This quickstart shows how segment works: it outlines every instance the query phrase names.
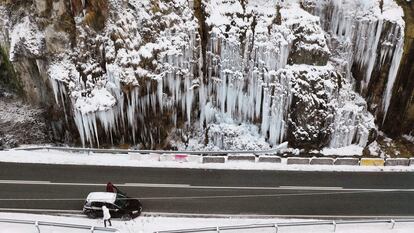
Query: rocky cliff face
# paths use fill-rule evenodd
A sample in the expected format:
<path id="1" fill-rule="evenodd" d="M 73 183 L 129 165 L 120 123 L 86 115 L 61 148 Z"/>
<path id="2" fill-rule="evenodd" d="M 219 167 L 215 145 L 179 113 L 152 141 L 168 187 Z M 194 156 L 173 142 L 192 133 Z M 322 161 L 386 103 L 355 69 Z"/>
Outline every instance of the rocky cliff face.
<path id="1" fill-rule="evenodd" d="M 410 99 L 404 94 L 413 90 L 405 87 L 410 78 L 401 78 L 402 67 L 409 67 L 410 57 L 404 35 L 408 35 L 402 16 L 402 9 L 392 0 L 349 1 L 343 0 L 312 1 L 234 0 L 166 0 L 109 0 L 35 0 L 31 1 L 2 1 L 0 8 L 1 21 L 0 44 L 6 71 L 1 73 L 14 88 L 21 89 L 29 101 L 49 107 L 51 123 L 61 137 L 72 143 L 94 146 L 127 143 L 147 148 L 161 148 L 178 147 L 203 149 L 252 149 L 265 148 L 286 141 L 293 147 L 316 149 L 324 147 L 339 147 L 355 144 L 365 146 L 375 138 L 377 125 L 386 129 L 390 124 L 387 120 L 400 111 L 398 106 L 406 105 L 401 121 L 410 124 Z M 396 86 L 403 87 L 403 91 L 396 91 Z"/>
<path id="2" fill-rule="evenodd" d="M 406 24 L 405 30 L 404 47 L 401 63 L 397 75 L 394 88 L 392 92 L 392 96 L 388 114 L 383 125 L 384 130 L 391 135 L 396 136 L 403 134 L 413 134 L 414 126 L 414 58 L 414 5 L 412 2 L 402 1 L 398 1 L 399 5 L 403 7 L 404 11 L 404 17 Z"/>

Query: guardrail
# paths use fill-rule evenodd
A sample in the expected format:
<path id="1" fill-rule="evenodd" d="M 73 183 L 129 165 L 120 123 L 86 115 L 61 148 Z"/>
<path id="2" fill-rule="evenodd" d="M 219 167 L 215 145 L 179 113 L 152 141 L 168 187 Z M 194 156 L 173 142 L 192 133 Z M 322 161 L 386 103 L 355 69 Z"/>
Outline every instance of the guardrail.
<path id="1" fill-rule="evenodd" d="M 414 166 L 414 157 L 409 159 L 407 158 L 364 158 L 334 156 L 328 157 L 305 157 L 285 155 L 281 156 L 278 154 L 283 146 L 274 148 L 270 150 L 244 151 L 177 151 L 155 150 L 142 150 L 120 149 L 108 149 L 86 148 L 41 146 L 39 147 L 17 148 L 13 150 L 37 151 L 35 150 L 53 150 L 73 152 L 101 153 L 120 154 L 139 154 L 143 155 L 150 154 L 157 154 L 161 156 L 169 155 L 173 155 L 174 159 L 167 157 L 167 160 L 171 160 L 181 162 L 188 162 L 190 157 L 197 155 L 202 157 L 201 163 L 222 163 L 238 161 L 238 162 L 242 161 L 257 162 L 261 163 L 265 162 L 272 163 L 281 163 L 281 157 L 287 158 L 287 165 L 342 165 L 365 166 Z M 162 161 L 160 156 L 157 161 Z"/>
<path id="2" fill-rule="evenodd" d="M 330 221 L 316 221 L 298 222 L 278 223 L 256 224 L 244 225 L 213 227 L 196 228 L 188 229 L 174 230 L 158 231 L 154 233 L 178 233 L 201 232 L 222 232 L 228 230 L 248 230 L 268 228 L 272 228 L 276 231 L 273 231 L 277 233 L 280 228 L 289 227 L 311 226 L 315 226 L 332 225 L 332 231 L 335 232 L 337 225 L 364 224 L 368 224 L 389 223 L 391 228 L 394 229 L 396 223 L 414 223 L 414 219 L 388 219 L 383 220 L 352 220 Z"/>
<path id="3" fill-rule="evenodd" d="M 27 220 L 7 219 L 0 218 L 0 223 L 6 223 L 21 224 L 32 225 L 36 229 L 38 233 L 42 233 L 41 228 L 39 227 L 43 226 L 56 227 L 63 228 L 78 229 L 87 231 L 92 233 L 103 232 L 118 232 L 118 230 L 113 228 L 98 227 L 94 226 L 85 225 L 73 224 L 61 223 L 42 221 Z"/>
<path id="4" fill-rule="evenodd" d="M 53 147 L 43 146 L 41 147 L 15 148 L 14 150 L 24 150 L 28 151 L 41 150 L 51 150 L 70 151 L 77 152 L 81 151 L 85 152 L 104 153 L 136 153 L 147 154 L 151 153 L 164 154 L 179 154 L 200 155 L 216 155 L 239 154 L 271 154 L 275 153 L 280 150 L 280 148 L 276 148 L 268 150 L 243 151 L 177 151 L 155 150 L 141 150 L 119 149 L 108 149 L 86 148 L 62 147 Z"/>

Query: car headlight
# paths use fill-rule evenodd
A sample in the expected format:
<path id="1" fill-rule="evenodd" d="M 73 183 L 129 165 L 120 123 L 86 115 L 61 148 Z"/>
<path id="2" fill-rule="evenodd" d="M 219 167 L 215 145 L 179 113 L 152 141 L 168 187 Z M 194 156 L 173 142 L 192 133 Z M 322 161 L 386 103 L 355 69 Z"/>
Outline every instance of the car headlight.
<path id="1" fill-rule="evenodd" d="M 134 214 L 135 214 L 139 212 L 140 211 L 136 210 L 131 212 L 133 213 Z"/>

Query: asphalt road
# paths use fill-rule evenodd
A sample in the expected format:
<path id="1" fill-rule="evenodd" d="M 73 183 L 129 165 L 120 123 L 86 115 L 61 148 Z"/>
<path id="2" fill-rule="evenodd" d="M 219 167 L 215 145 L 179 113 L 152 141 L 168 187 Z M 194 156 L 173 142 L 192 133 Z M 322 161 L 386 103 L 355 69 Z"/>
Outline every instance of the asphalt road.
<path id="1" fill-rule="evenodd" d="M 130 196 L 141 199 L 145 212 L 212 214 L 248 214 L 298 216 L 414 216 L 414 172 L 308 172 L 286 171 L 219 170 L 123 167 L 56 165 L 33 164 L 0 163 L 0 212 L 21 209 L 26 211 L 39 210 L 81 210 L 85 198 L 90 191 L 105 191 L 105 185 L 109 180 Z"/>

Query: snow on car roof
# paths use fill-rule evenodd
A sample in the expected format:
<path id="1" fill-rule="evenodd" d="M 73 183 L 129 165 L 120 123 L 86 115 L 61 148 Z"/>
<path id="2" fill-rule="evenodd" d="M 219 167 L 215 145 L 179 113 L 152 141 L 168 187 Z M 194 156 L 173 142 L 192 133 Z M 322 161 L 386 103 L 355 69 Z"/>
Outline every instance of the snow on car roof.
<path id="1" fill-rule="evenodd" d="M 101 202 L 110 203 L 114 203 L 116 199 L 116 193 L 108 192 L 91 192 L 87 197 L 87 202 Z"/>

